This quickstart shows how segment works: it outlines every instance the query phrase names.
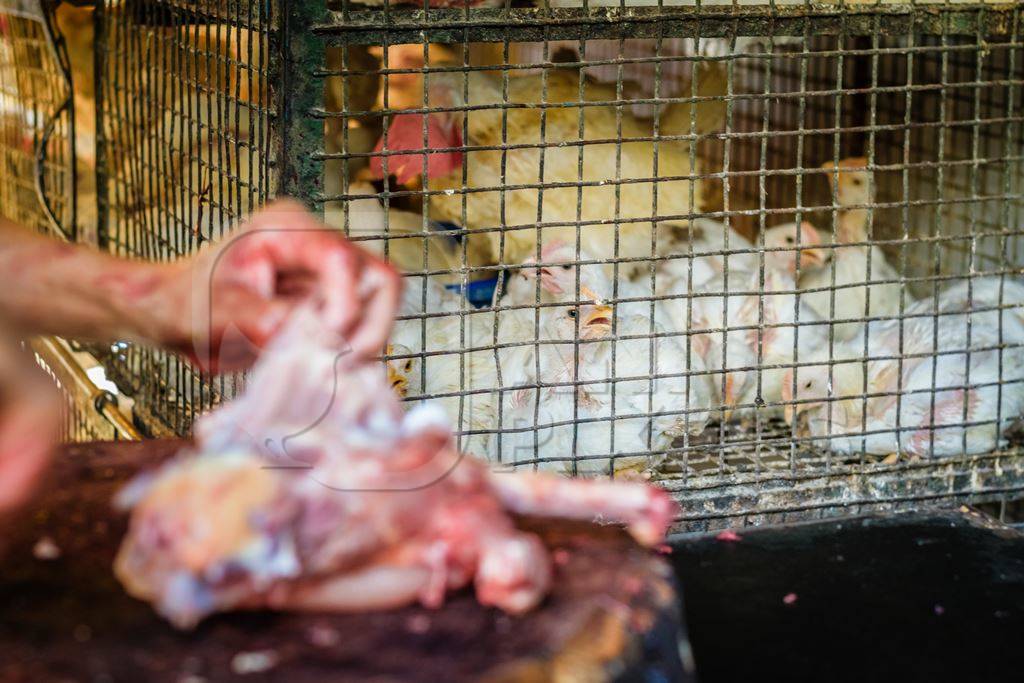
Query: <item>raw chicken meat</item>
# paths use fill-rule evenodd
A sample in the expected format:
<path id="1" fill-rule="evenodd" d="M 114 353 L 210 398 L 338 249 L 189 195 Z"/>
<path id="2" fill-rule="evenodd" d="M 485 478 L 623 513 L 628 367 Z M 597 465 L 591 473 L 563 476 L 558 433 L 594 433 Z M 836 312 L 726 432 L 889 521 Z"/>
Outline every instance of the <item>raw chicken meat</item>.
<path id="1" fill-rule="evenodd" d="M 482 463 L 457 453 L 449 426 L 435 406 L 419 406 L 405 414 L 386 382 L 381 364 L 357 361 L 333 335 L 326 334 L 315 313 L 305 308 L 296 313 L 253 370 L 246 393 L 198 422 L 197 445 L 154 473 L 138 479 L 119 495 L 120 505 L 133 507 L 129 530 L 115 563 L 115 572 L 131 594 L 147 601 L 179 628 L 189 628 L 213 612 L 243 608 L 354 611 L 387 608 L 418 601 L 428 606 L 441 606 L 447 591 L 473 583 L 479 601 L 515 614 L 530 609 L 542 600 L 552 578 L 551 560 L 537 536 L 517 530 L 510 515 L 517 514 L 622 522 L 643 545 L 659 543 L 673 518 L 676 506 L 666 493 L 640 483 L 565 480 L 536 474 L 494 474 Z"/>

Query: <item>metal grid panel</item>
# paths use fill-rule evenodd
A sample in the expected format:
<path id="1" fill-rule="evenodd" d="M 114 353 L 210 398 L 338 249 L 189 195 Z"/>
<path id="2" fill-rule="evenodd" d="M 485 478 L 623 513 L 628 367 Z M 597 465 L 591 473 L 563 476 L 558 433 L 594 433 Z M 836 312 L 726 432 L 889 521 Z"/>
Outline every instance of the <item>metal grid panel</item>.
<path id="1" fill-rule="evenodd" d="M 116 440 L 119 436 L 115 426 L 105 419 L 92 403 L 67 377 L 62 377 L 57 369 L 61 366 L 53 356 L 41 354 L 39 347 L 32 345 L 26 352 L 31 352 L 36 363 L 51 379 L 59 392 L 61 400 L 60 431 L 59 437 L 62 442 L 84 442 L 100 440 Z"/>
<path id="2" fill-rule="evenodd" d="M 48 28 L 48 18 L 38 2 L 0 2 L 0 156 L 0 214 L 19 224 L 45 231 L 56 229 L 73 239 L 75 227 L 75 201 L 73 149 L 73 119 L 70 105 L 71 88 L 63 46 Z"/>
<path id="3" fill-rule="evenodd" d="M 274 139 L 278 111 L 271 96 L 271 53 L 278 35 L 273 3 L 206 2 L 186 3 L 170 1 L 126 3 L 110 0 L 99 7 L 97 40 L 99 80 L 97 95 L 100 122 L 98 136 L 101 244 L 117 255 L 171 261 L 224 234 L 235 222 L 276 194 L 276 159 L 280 143 Z M 226 377 L 211 381 L 198 376 L 187 363 L 169 354 L 123 343 L 93 351 L 103 360 L 114 381 L 138 398 L 137 410 L 152 432 L 187 432 L 195 414 L 234 392 L 236 377 Z"/>
<path id="4" fill-rule="evenodd" d="M 280 106 L 245 107 L 278 121 L 286 141 L 278 169 L 281 188 L 310 200 L 332 224 L 399 265 L 407 275 L 407 306 L 386 359 L 408 400 L 440 399 L 462 432 L 464 446 L 509 467 L 536 467 L 582 474 L 645 470 L 685 501 L 685 528 L 782 520 L 932 501 L 994 500 L 1024 488 L 1024 467 L 1011 430 L 995 452 L 907 455 L 839 445 L 801 420 L 784 420 L 786 406 L 842 406 L 863 413 L 886 395 L 900 403 L 942 395 L 939 371 L 923 390 L 853 391 L 809 399 L 799 393 L 800 371 L 896 367 L 896 374 L 957 354 L 946 327 L 929 352 L 911 353 L 913 339 L 897 334 L 896 352 L 873 353 L 871 364 L 841 354 L 843 329 L 900 330 L 930 318 L 933 332 L 956 317 L 936 309 L 948 288 L 990 275 L 1009 283 L 1022 275 L 1022 98 L 1021 9 L 958 4 L 862 6 L 420 9 L 295 3 L 281 19 Z M 234 217 L 274 191 L 271 181 L 244 203 L 202 172 L 245 189 L 244 171 L 217 151 L 242 137 L 220 126 L 246 98 L 209 85 L 211 39 L 192 24 L 252 28 L 222 3 L 204 10 L 161 1 L 126 15 L 107 5 L 104 97 L 111 249 L 158 259 L 184 253 L 222 226 L 202 205 L 229 205 Z M 227 388 L 201 384 L 172 359 L 119 346 L 113 356 L 142 404 L 178 432 Z M 808 349 L 824 317 L 866 288 L 834 279 L 808 291 L 805 250 L 834 265 L 851 249 L 874 261 L 873 283 L 899 287 L 896 311 L 860 310 Z M 1014 367 L 1021 341 L 998 332 L 996 387 L 1014 397 L 1021 391 Z M 602 269 L 612 335 L 581 340 L 582 325 L 609 323 L 580 314 L 598 305 L 585 285 Z M 821 168 L 852 156 L 869 193 L 851 208 L 834 185 L 850 176 Z M 772 227 L 809 220 L 821 242 L 774 247 L 766 241 Z M 499 293 L 518 285 L 524 298 L 473 305 L 461 295 L 496 277 Z M 211 104 L 208 130 L 166 90 L 168 79 Z M 800 269 L 789 288 L 769 289 L 776 257 L 790 257 Z M 692 247 L 711 222 L 732 240 L 702 254 Z M 692 286 L 701 257 L 724 263 L 713 286 Z M 892 429 L 854 428 L 842 436 L 912 433 L 900 411 Z M 669 265 L 683 270 L 688 291 L 659 289 Z M 767 337 L 795 336 L 791 351 L 766 357 Z M 275 149 L 252 142 L 250 127 L 251 163 L 271 165 Z M 978 316 L 1018 305 L 1002 295 L 993 305 L 970 301 Z M 721 303 L 721 319 L 695 324 L 694 310 Z M 755 314 L 746 322 L 727 307 L 743 296 Z M 227 59 L 222 84 L 254 62 Z M 568 244 L 568 259 L 549 260 L 553 236 Z M 859 215 L 865 236 L 851 242 L 844 226 Z M 793 302 L 793 318 L 776 319 L 779 296 Z M 964 334 L 967 356 L 992 354 Z M 740 361 L 729 357 L 729 342 L 754 354 Z M 565 284 L 560 297 L 541 285 L 545 277 Z M 718 344 L 719 363 L 693 360 Z M 664 442 L 665 424 L 690 432 Z M 182 153 L 199 168 L 180 172 Z M 198 58 L 208 71 L 182 69 Z M 256 31 L 273 43 L 274 29 Z"/>

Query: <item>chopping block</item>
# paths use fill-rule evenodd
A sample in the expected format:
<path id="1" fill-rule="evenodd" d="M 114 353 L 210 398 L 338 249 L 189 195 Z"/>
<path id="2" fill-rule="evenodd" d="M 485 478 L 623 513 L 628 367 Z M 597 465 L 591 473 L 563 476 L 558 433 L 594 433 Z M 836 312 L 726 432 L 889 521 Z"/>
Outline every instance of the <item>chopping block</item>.
<path id="1" fill-rule="evenodd" d="M 638 681 L 686 681 L 692 674 L 674 575 L 665 559 L 636 545 L 620 528 L 538 519 L 517 520 L 522 527 L 538 533 L 554 555 L 556 575 L 550 595 L 538 609 L 517 618 L 478 604 L 469 590 L 452 593 L 442 608 L 431 610 L 415 605 L 395 610 L 361 614 L 242 612 L 212 616 L 190 632 L 176 631 L 147 605 L 128 596 L 113 575 L 112 563 L 126 528 L 127 517 L 112 507 L 111 498 L 133 475 L 173 455 L 185 441 L 159 440 L 66 445 L 57 455 L 51 477 L 35 501 L 4 529 L 0 559 L 0 680 L 165 681 L 179 683 L 231 680 L 434 682 L 477 681 L 491 683 Z"/>

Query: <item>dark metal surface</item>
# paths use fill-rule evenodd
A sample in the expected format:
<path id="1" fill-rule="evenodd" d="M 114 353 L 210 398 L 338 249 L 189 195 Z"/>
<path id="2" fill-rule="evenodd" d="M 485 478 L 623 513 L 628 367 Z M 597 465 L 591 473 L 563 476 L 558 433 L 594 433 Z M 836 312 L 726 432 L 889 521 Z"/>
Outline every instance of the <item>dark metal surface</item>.
<path id="1" fill-rule="evenodd" d="M 809 30 L 815 35 L 899 35 L 916 34 L 1007 35 L 1020 20 L 1013 4 L 915 5 L 908 3 L 881 5 L 853 4 L 773 5 L 767 3 L 753 4 L 658 7 L 545 7 L 420 9 L 393 5 L 389 11 L 362 9 L 358 3 L 331 12 L 313 27 L 315 31 L 328 37 L 347 33 L 346 42 L 371 45 L 383 45 L 385 32 L 389 43 L 523 42 L 565 40 L 689 38 L 728 38 L 734 36 L 804 36 Z"/>

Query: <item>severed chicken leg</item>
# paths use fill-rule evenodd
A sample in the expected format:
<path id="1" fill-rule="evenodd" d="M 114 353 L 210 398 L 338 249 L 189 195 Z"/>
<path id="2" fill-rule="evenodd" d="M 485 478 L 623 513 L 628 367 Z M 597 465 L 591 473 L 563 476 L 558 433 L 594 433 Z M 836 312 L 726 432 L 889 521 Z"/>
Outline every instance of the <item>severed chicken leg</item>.
<path id="1" fill-rule="evenodd" d="M 212 612 L 250 608 L 356 611 L 391 608 L 418 601 L 427 606 L 441 606 L 447 591 L 473 584 L 479 601 L 515 614 L 531 609 L 543 599 L 552 579 L 551 559 L 537 536 L 516 529 L 511 514 L 564 517 L 623 523 L 639 542 L 650 545 L 661 541 L 677 509 L 667 494 L 646 484 L 591 480 L 568 480 L 536 474 L 492 473 L 484 463 L 459 454 L 442 410 L 428 403 L 405 412 L 387 384 L 382 364 L 364 362 L 339 350 L 342 344 L 324 332 L 312 309 L 302 309 L 264 352 L 243 395 L 199 421 L 196 447 L 128 486 L 117 502 L 132 509 L 130 527 L 115 563 L 115 572 L 131 595 L 150 602 L 178 628 L 190 628 Z"/>

